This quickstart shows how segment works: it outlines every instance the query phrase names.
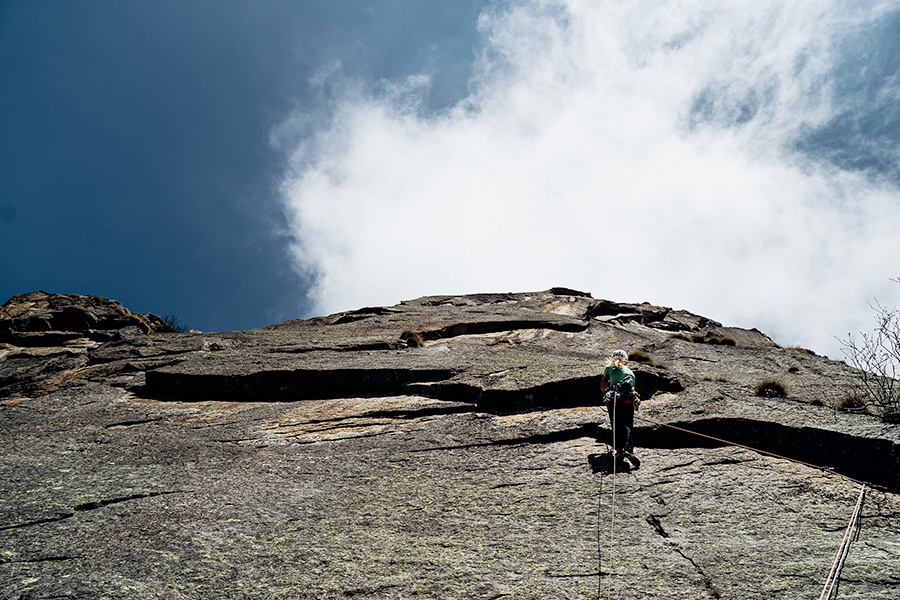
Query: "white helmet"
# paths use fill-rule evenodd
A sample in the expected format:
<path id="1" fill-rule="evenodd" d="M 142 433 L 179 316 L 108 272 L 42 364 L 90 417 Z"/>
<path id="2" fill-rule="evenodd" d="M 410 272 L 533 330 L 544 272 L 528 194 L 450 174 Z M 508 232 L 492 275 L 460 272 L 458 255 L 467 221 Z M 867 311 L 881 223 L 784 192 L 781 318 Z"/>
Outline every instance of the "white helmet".
<path id="1" fill-rule="evenodd" d="M 626 352 L 620 349 L 615 349 L 611 354 L 611 359 L 613 360 L 620 359 L 624 361 L 628 361 L 628 356 Z"/>

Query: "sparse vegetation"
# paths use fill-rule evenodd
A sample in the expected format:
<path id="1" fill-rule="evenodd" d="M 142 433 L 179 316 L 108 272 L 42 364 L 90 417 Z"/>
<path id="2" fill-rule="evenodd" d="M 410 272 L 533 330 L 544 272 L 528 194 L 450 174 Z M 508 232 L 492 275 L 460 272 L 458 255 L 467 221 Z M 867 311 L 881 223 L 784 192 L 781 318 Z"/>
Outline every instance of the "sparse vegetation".
<path id="1" fill-rule="evenodd" d="M 141 315 L 137 313 L 131 313 L 129 312 L 125 314 L 130 318 L 147 334 L 151 334 L 154 333 L 154 329 L 148 321 Z"/>
<path id="2" fill-rule="evenodd" d="M 168 332 L 181 333 L 188 332 L 188 327 L 181 322 L 175 314 L 167 313 L 160 317 L 163 323 L 169 328 Z"/>
<path id="3" fill-rule="evenodd" d="M 713 598 L 721 598 L 721 592 L 714 586 L 712 581 L 710 577 L 706 576 L 704 578 L 704 584 Z"/>
<path id="4" fill-rule="evenodd" d="M 809 349 L 798 346 L 788 346 L 787 349 L 795 352 L 807 354 L 813 356 L 818 356 L 815 352 Z"/>
<path id="5" fill-rule="evenodd" d="M 632 351 L 629 355 L 629 361 L 648 365 L 649 366 L 664 369 L 668 368 L 665 364 L 657 362 L 647 351 L 640 349 Z"/>
<path id="6" fill-rule="evenodd" d="M 838 409 L 850 412 L 863 412 L 866 408 L 868 403 L 867 398 L 864 394 L 856 393 L 851 393 L 839 399 L 836 404 Z"/>
<path id="7" fill-rule="evenodd" d="M 873 406 L 885 421 L 900 423 L 900 381 L 897 376 L 900 372 L 900 310 L 886 308 L 876 302 L 872 308 L 875 312 L 876 328 L 870 333 L 861 332 L 859 341 L 851 333 L 845 341 L 841 341 L 847 364 L 857 369 L 851 385 L 854 395 L 863 397 L 867 405 Z M 900 278 L 894 280 L 900 284 Z"/>
<path id="8" fill-rule="evenodd" d="M 670 338 L 679 339 L 695 343 L 701 343 L 715 345 L 734 346 L 738 346 L 737 342 L 734 338 L 727 336 L 713 334 L 708 332 L 704 334 L 700 333 L 687 334 L 681 332 L 670 335 Z"/>
<path id="9" fill-rule="evenodd" d="M 408 330 L 403 332 L 400 337 L 401 340 L 405 341 L 408 347 L 424 347 L 425 343 L 423 336 L 418 332 Z"/>
<path id="10" fill-rule="evenodd" d="M 756 396 L 769 398 L 772 397 L 778 397 L 783 398 L 787 396 L 787 391 L 785 385 L 781 382 L 777 380 L 765 380 L 756 385 L 754 392 Z"/>

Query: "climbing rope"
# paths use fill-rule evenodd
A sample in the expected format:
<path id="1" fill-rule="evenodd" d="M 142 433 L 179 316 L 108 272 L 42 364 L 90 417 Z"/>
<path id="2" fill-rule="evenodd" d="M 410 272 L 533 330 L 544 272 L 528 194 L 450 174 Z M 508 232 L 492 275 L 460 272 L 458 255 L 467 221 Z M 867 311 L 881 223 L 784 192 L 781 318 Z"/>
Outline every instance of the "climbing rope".
<path id="1" fill-rule="evenodd" d="M 613 398 L 611 425 L 612 433 L 612 450 L 613 464 L 612 473 L 613 477 L 612 484 L 611 512 L 610 527 L 609 558 L 610 568 L 608 582 L 608 599 L 611 598 L 612 582 L 612 576 L 614 568 L 613 553 L 613 549 L 615 542 L 615 511 L 616 489 L 616 425 L 616 406 L 618 398 Z"/>
<path id="2" fill-rule="evenodd" d="M 818 465 L 775 453 L 763 450 L 728 440 L 701 433 L 677 426 L 671 424 L 659 422 L 651 419 L 635 416 L 635 419 L 659 426 L 666 427 L 719 442 L 723 444 L 743 448 L 761 454 L 766 455 L 785 460 L 813 468 L 824 472 L 833 474 L 846 480 L 854 482 L 862 485 L 864 482 L 842 474 L 829 467 Z"/>
<path id="3" fill-rule="evenodd" d="M 861 510 L 866 488 L 863 483 L 852 517 L 845 533 L 834 562 L 827 578 L 821 595 L 819 600 L 829 600 L 832 598 L 837 586 L 844 561 L 849 551 L 850 544 L 858 537 L 859 531 L 859 515 Z"/>
<path id="4" fill-rule="evenodd" d="M 598 559 L 598 584 L 597 599 L 600 600 L 602 592 L 602 551 L 601 528 L 601 519 L 603 487 L 603 478 L 601 475 L 598 498 L 597 519 L 597 537 Z"/>
<path id="5" fill-rule="evenodd" d="M 688 429 L 642 417 L 635 417 L 636 419 L 659 426 L 667 427 L 719 442 L 723 444 L 739 447 L 761 454 L 770 456 L 814 468 L 841 478 L 861 485 L 860 493 L 848 527 L 845 533 L 834 562 L 827 578 L 819 600 L 831 600 L 837 587 L 844 562 L 849 552 L 850 544 L 859 536 L 859 518 L 866 489 L 866 483 L 839 473 L 830 468 L 825 467 L 749 446 L 728 440 L 693 431 Z"/>
<path id="6" fill-rule="evenodd" d="M 608 553 L 609 571 L 607 598 L 611 598 L 613 563 L 613 548 L 615 540 L 615 509 L 616 487 L 616 458 L 615 454 L 616 442 L 615 422 L 616 408 L 615 400 L 612 406 L 612 413 L 610 422 L 612 433 L 612 447 L 610 452 L 613 459 L 612 478 L 612 496 L 610 502 L 610 519 Z M 598 568 L 598 583 L 597 596 L 598 600 L 602 597 L 602 554 L 601 521 L 600 515 L 602 510 L 603 484 L 603 479 L 601 475 L 598 499 L 597 522 Z"/>

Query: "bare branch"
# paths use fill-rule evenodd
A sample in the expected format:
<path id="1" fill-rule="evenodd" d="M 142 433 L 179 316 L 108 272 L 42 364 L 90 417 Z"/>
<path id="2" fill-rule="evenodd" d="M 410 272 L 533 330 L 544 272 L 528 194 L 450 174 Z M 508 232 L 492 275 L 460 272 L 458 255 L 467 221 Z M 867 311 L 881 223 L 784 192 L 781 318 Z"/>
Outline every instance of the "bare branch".
<path id="1" fill-rule="evenodd" d="M 858 341 L 851 333 L 846 340 L 840 340 L 847 363 L 858 371 L 854 390 L 858 395 L 865 396 L 868 400 L 886 420 L 900 420 L 900 381 L 897 377 L 900 372 L 900 310 L 886 308 L 876 301 L 871 305 L 877 325 L 873 332 L 860 332 Z M 900 282 L 900 277 L 891 281 Z"/>

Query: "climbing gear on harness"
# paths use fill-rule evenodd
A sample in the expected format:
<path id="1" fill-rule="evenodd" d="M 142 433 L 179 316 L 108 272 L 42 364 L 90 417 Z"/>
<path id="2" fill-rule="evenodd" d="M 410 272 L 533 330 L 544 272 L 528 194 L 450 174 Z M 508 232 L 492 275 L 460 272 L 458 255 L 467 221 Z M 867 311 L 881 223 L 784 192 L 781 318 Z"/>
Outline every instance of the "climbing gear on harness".
<path id="1" fill-rule="evenodd" d="M 621 404 L 633 404 L 635 396 L 633 385 L 630 380 L 626 379 L 618 383 L 615 387 L 617 401 Z"/>
<path id="2" fill-rule="evenodd" d="M 609 406 L 615 402 L 616 398 L 616 392 L 613 390 L 608 390 L 604 395 L 601 403 L 605 406 Z"/>
<path id="3" fill-rule="evenodd" d="M 603 405 L 608 406 L 614 401 L 619 404 L 626 405 L 633 404 L 636 412 L 639 408 L 641 400 L 630 380 L 626 379 L 618 383 L 613 390 L 608 391 L 604 397 Z"/>

